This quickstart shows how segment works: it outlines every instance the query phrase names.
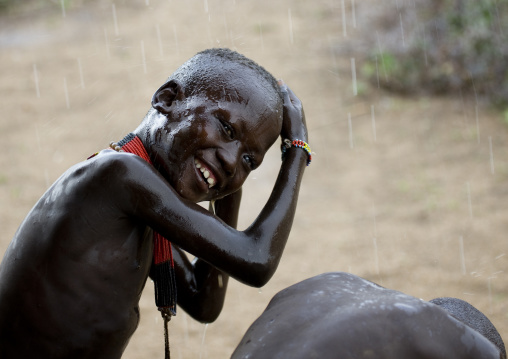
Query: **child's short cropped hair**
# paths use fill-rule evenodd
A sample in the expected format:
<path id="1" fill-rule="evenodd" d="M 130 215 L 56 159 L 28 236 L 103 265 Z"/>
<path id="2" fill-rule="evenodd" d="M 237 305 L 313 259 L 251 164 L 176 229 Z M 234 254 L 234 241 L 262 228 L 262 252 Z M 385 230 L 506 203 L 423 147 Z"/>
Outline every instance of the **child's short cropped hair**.
<path id="1" fill-rule="evenodd" d="M 263 67 L 254 61 L 235 51 L 225 48 L 214 48 L 207 49 L 198 53 L 177 69 L 167 80 L 177 80 L 185 89 L 185 96 L 191 96 L 201 89 L 203 82 L 210 78 L 217 80 L 213 75 L 217 75 L 221 67 L 227 68 L 232 65 L 241 65 L 251 70 L 262 79 L 265 80 L 269 90 L 273 91 L 282 105 L 283 97 L 278 83 L 274 76 Z"/>

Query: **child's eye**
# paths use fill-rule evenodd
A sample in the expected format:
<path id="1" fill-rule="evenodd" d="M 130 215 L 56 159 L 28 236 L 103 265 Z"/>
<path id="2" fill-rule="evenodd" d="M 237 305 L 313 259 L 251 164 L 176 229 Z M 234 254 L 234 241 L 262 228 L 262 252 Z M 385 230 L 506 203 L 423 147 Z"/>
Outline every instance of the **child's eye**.
<path id="1" fill-rule="evenodd" d="M 228 137 L 228 138 L 233 139 L 234 137 L 234 130 L 232 126 L 226 121 L 223 114 L 219 112 L 215 112 L 217 113 L 214 113 L 215 118 L 219 121 L 225 133 Z"/>
<path id="2" fill-rule="evenodd" d="M 244 155 L 244 160 L 250 168 L 252 170 L 254 170 L 257 166 L 254 159 L 250 156 L 248 155 Z"/>
<path id="3" fill-rule="evenodd" d="M 234 137 L 234 133 L 233 129 L 230 125 L 223 121 L 221 121 L 221 123 L 223 127 L 225 132 L 230 139 L 233 139 Z"/>

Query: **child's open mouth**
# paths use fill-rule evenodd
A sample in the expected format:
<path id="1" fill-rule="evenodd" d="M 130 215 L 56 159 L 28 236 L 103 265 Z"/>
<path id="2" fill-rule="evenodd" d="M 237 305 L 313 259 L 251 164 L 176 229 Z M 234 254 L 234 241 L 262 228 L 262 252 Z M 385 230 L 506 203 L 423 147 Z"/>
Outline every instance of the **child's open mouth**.
<path id="1" fill-rule="evenodd" d="M 214 177 L 213 173 L 201 162 L 197 159 L 195 159 L 195 165 L 197 169 L 201 172 L 204 179 L 207 184 L 208 182 L 208 187 L 211 188 L 216 184 L 216 180 Z"/>

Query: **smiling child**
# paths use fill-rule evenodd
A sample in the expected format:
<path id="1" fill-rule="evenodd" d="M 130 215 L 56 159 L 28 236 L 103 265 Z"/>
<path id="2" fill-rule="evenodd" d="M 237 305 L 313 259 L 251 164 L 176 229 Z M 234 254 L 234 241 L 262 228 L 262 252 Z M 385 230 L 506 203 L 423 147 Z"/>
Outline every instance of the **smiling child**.
<path id="1" fill-rule="evenodd" d="M 301 102 L 284 84 L 279 84 L 265 69 L 238 53 L 225 49 L 211 49 L 199 53 L 180 67 L 154 94 L 151 108 L 139 126 L 119 142 L 69 169 L 42 196 L 20 226 L 5 254 L 0 267 L 0 358 L 120 358 L 139 321 L 139 300 L 148 276 L 155 280 L 157 305 L 166 320 L 175 313 L 175 302 L 199 322 L 210 322 L 216 319 L 222 308 L 229 275 L 250 286 L 262 287 L 275 272 L 290 232 L 303 173 L 310 160 L 305 119 Z M 270 198 L 255 221 L 244 231 L 236 230 L 242 185 L 249 174 L 262 163 L 265 153 L 280 136 L 283 141 L 283 161 Z M 197 204 L 202 201 L 214 203 L 214 211 L 207 211 Z M 190 263 L 183 251 L 197 258 Z"/>

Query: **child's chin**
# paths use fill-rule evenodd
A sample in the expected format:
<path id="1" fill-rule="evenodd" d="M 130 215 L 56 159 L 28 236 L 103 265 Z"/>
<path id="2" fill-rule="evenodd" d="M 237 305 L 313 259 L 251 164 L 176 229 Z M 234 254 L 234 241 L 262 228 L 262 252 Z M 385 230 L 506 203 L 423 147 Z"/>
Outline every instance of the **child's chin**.
<path id="1" fill-rule="evenodd" d="M 182 190 L 184 191 L 179 192 L 180 196 L 185 199 L 192 202 L 197 203 L 205 201 L 208 201 L 212 199 L 211 197 L 212 197 L 210 193 L 198 192 L 196 192 L 188 190 Z"/>

